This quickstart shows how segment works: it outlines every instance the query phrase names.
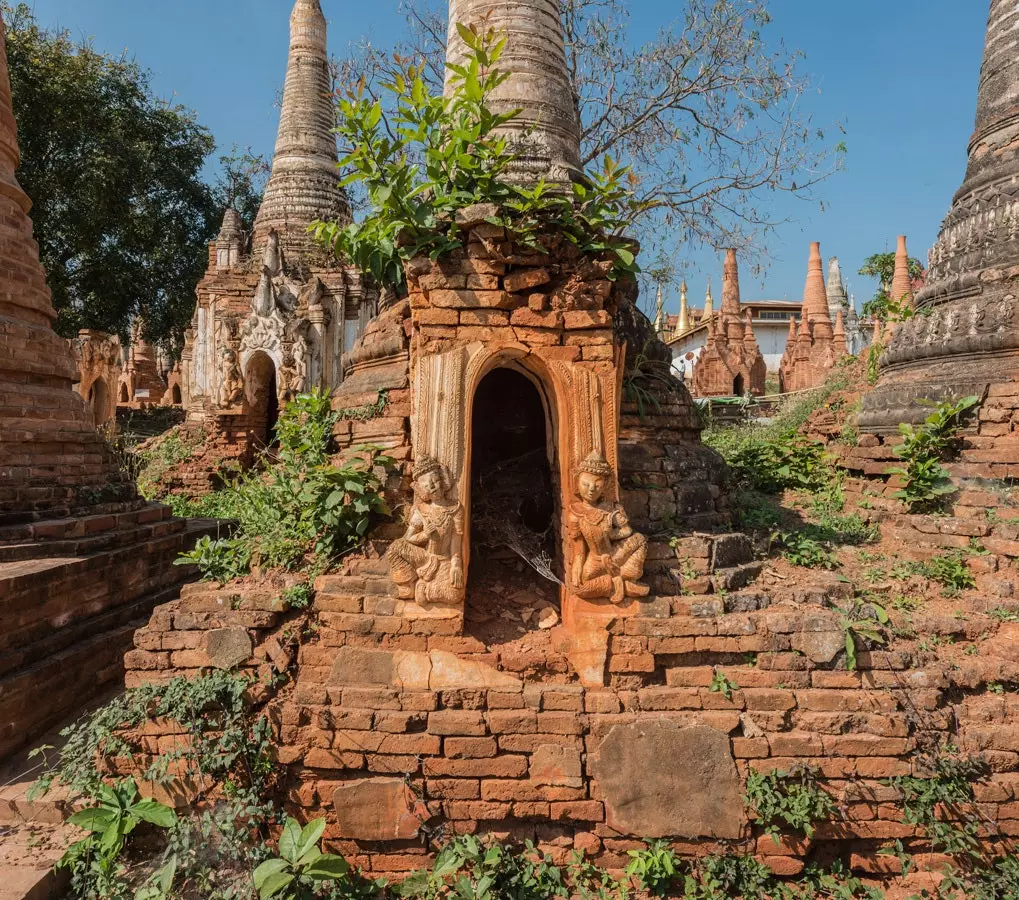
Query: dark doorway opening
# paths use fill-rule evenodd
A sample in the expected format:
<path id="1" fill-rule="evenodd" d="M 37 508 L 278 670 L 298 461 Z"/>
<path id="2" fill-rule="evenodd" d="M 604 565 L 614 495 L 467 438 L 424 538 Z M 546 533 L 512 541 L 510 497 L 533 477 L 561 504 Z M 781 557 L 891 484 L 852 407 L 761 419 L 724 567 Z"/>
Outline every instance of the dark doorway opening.
<path id="1" fill-rule="evenodd" d="M 109 404 L 109 393 L 105 380 L 99 376 L 89 390 L 88 403 L 96 428 L 104 426 L 107 422 L 107 408 Z"/>
<path id="2" fill-rule="evenodd" d="M 558 474 L 555 470 L 546 400 L 534 382 L 516 369 L 497 368 L 483 378 L 475 394 L 471 427 L 471 499 L 470 522 L 471 550 L 468 583 L 467 625 L 470 632 L 489 644 L 509 642 L 537 626 L 540 619 L 558 618 L 558 582 L 562 572 L 558 557 Z"/>
<path id="3" fill-rule="evenodd" d="M 275 430 L 279 415 L 279 406 L 276 367 L 272 359 L 265 352 L 259 351 L 253 354 L 247 365 L 245 376 L 245 387 L 251 412 L 251 428 L 257 446 L 261 448 L 271 447 L 275 440 Z"/>
<path id="4" fill-rule="evenodd" d="M 126 403 L 130 402 L 129 390 L 127 384 L 122 384 L 120 390 L 120 402 Z"/>
<path id="5" fill-rule="evenodd" d="M 171 397 L 173 405 L 182 405 L 182 399 L 180 386 L 176 384 L 172 386 L 172 392 Z"/>
<path id="6" fill-rule="evenodd" d="M 745 394 L 745 383 L 742 375 L 737 375 L 733 384 L 733 395 L 741 397 Z"/>

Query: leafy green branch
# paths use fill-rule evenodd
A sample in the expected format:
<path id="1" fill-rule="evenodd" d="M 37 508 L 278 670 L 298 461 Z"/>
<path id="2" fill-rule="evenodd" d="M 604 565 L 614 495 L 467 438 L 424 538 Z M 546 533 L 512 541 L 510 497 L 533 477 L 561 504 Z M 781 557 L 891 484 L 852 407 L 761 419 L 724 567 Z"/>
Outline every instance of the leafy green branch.
<path id="1" fill-rule="evenodd" d="M 493 32 L 457 25 L 469 52 L 463 65 L 449 64 L 449 92 L 431 94 L 421 66 L 407 63 L 382 87 L 388 101 L 372 98 L 364 81 L 339 101 L 337 130 L 345 150 L 340 166 L 349 172 L 342 184 L 361 186 L 366 192 L 371 210 L 362 220 L 344 226 L 336 222 L 317 222 L 312 228 L 317 240 L 348 258 L 383 285 L 400 289 L 404 283 L 403 263 L 418 256 L 443 257 L 464 246 L 467 231 L 457 223 L 457 211 L 479 204 L 492 204 L 497 212 L 484 220 L 489 224 L 509 228 L 519 244 L 541 251 L 548 249 L 542 236 L 551 233 L 587 254 L 606 254 L 613 262 L 611 277 L 638 271 L 632 243 L 621 235 L 636 214 L 651 205 L 633 198 L 630 170 L 606 156 L 601 168 L 569 187 L 540 181 L 527 186 L 512 179 L 511 167 L 516 159 L 506 129 L 519 115 L 519 110 L 496 112 L 489 105 L 492 95 L 510 76 L 497 68 L 507 40 Z"/>

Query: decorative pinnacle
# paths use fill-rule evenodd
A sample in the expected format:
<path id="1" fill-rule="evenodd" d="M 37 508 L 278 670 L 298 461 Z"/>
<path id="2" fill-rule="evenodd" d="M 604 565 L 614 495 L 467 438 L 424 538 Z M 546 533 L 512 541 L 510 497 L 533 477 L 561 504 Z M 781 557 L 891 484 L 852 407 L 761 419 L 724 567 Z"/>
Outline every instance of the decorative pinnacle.
<path id="1" fill-rule="evenodd" d="M 521 182 L 535 182 L 541 179 L 556 183 L 566 183 L 580 176 L 580 124 L 577 101 L 569 76 L 561 17 L 558 0 L 516 0 L 496 3 L 491 0 L 450 0 L 447 62 L 462 65 L 468 52 L 456 25 L 493 30 L 507 39 L 499 68 L 512 76 L 492 93 L 491 105 L 494 112 L 521 111 L 505 130 L 519 157 L 510 172 Z M 450 91 L 452 76 L 447 73 L 446 90 Z"/>
<path id="2" fill-rule="evenodd" d="M 290 20 L 290 46 L 280 121 L 271 174 L 254 228 L 254 248 L 257 252 L 266 244 L 270 228 L 278 232 L 284 249 L 309 250 L 314 245 L 307 232 L 308 226 L 317 219 L 350 222 L 350 207 L 345 193 L 338 185 L 338 159 L 334 132 L 335 116 L 332 99 L 332 85 L 327 52 L 327 24 L 318 0 L 296 0 Z"/>
<path id="3" fill-rule="evenodd" d="M 897 249 L 895 259 L 895 265 L 890 294 L 892 300 L 897 303 L 903 302 L 907 306 L 912 306 L 913 298 L 912 281 L 909 274 L 909 259 L 905 236 L 899 236 L 897 242 Z"/>
<path id="4" fill-rule="evenodd" d="M 825 322 L 830 328 L 831 322 L 828 306 L 828 301 L 819 242 L 813 242 L 810 247 L 807 275 L 804 292 L 803 315 L 812 331 L 815 322 Z"/>

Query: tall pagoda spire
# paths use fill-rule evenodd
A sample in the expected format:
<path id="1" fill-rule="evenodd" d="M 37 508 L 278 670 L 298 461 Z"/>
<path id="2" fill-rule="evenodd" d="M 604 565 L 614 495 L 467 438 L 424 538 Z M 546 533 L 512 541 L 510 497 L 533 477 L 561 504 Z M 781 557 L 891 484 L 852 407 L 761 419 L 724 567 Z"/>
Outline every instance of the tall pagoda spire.
<path id="1" fill-rule="evenodd" d="M 848 308 L 849 300 L 842 276 L 839 261 L 837 255 L 829 258 L 826 291 L 830 318 L 834 321 L 839 311 L 846 312 Z"/>
<path id="2" fill-rule="evenodd" d="M 511 170 L 521 181 L 528 182 L 540 180 L 563 183 L 573 180 L 580 175 L 580 124 L 577 101 L 569 76 L 558 0 L 515 0 L 511 3 L 488 0 L 450 0 L 447 60 L 455 64 L 462 63 L 468 51 L 457 29 L 457 24 L 492 30 L 506 37 L 506 46 L 498 67 L 512 76 L 492 94 L 491 106 L 495 112 L 521 111 L 506 129 L 519 157 Z M 447 92 L 452 83 L 447 75 Z"/>
<path id="3" fill-rule="evenodd" d="M 688 287 L 684 277 L 681 283 L 680 290 L 680 309 L 674 334 L 677 337 L 687 332 L 691 326 L 690 314 L 688 302 Z"/>
<path id="4" fill-rule="evenodd" d="M 817 321 L 822 320 L 827 322 L 830 329 L 831 321 L 828 306 L 828 299 L 823 271 L 821 254 L 819 242 L 812 242 L 810 248 L 807 277 L 804 290 L 803 309 L 803 315 L 812 330 Z"/>
<path id="5" fill-rule="evenodd" d="M 290 21 L 290 49 L 278 133 L 271 174 L 255 224 L 253 246 L 256 251 L 264 247 L 271 229 L 278 232 L 285 249 L 306 250 L 314 247 L 306 228 L 317 219 L 350 221 L 350 208 L 345 192 L 339 187 L 338 162 L 334 130 L 335 120 L 327 50 L 327 26 L 319 0 L 296 0 Z"/>
<path id="6" fill-rule="evenodd" d="M 737 255 L 735 249 L 727 249 L 723 269 L 722 303 L 721 312 L 724 334 L 730 341 L 743 341 L 745 326 L 742 313 Z"/>
<path id="7" fill-rule="evenodd" d="M 703 324 L 706 320 L 710 321 L 713 316 L 713 301 L 710 277 L 708 279 L 705 301 L 705 305 L 700 320 Z"/>
<path id="8" fill-rule="evenodd" d="M 659 337 L 663 337 L 666 332 L 666 327 L 664 315 L 664 310 L 663 291 L 660 284 L 657 291 L 656 306 L 656 314 L 654 322 L 654 328 Z"/>
<path id="9" fill-rule="evenodd" d="M 898 236 L 894 272 L 890 292 L 891 299 L 896 303 L 901 303 L 908 307 L 912 307 L 913 299 L 912 281 L 909 274 L 909 258 L 905 236 Z"/>

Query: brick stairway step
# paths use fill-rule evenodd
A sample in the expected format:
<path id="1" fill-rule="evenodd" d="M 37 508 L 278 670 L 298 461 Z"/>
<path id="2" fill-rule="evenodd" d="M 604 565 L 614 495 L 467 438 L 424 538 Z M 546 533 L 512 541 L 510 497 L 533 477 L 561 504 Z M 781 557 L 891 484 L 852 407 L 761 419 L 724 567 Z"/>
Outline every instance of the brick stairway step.
<path id="1" fill-rule="evenodd" d="M 172 509 L 164 504 L 140 502 L 96 507 L 89 515 L 31 521 L 23 524 L 0 527 L 0 543 L 57 540 L 69 539 L 141 524 L 149 524 L 173 518 Z"/>
<path id="2" fill-rule="evenodd" d="M 42 557 L 81 557 L 112 550 L 183 532 L 188 527 L 186 519 L 167 519 L 156 523 L 108 531 L 72 540 L 30 541 L 5 545 L 0 545 L 0 563 L 13 562 Z"/>

